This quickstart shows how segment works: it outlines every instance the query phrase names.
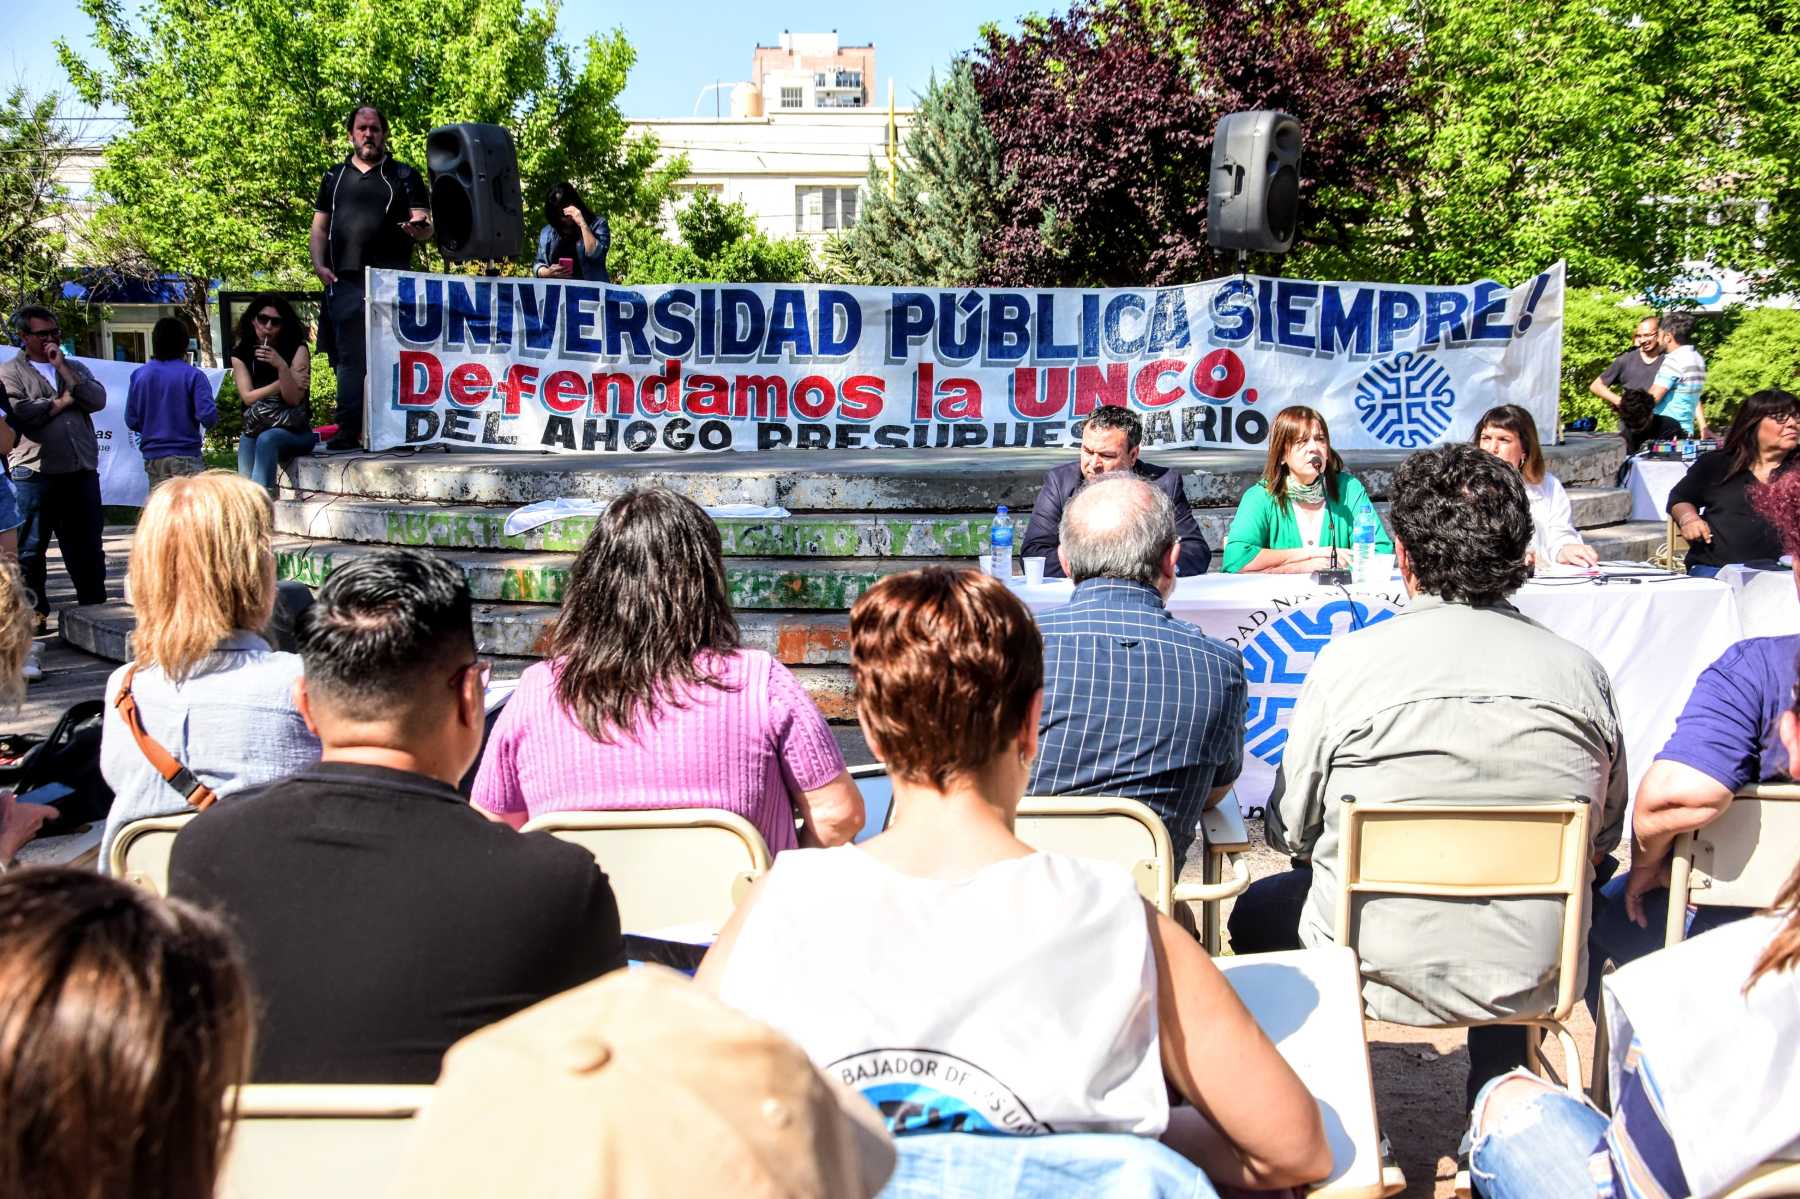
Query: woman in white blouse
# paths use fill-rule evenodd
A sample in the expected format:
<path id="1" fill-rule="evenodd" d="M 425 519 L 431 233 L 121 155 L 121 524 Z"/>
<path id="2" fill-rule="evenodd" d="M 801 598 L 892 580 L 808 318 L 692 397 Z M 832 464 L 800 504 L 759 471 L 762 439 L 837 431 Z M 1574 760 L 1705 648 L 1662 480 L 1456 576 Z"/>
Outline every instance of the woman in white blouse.
<path id="1" fill-rule="evenodd" d="M 1478 422 L 1475 442 L 1480 448 L 1510 463 L 1522 473 L 1534 527 L 1533 542 L 1527 558 L 1534 566 L 1555 563 L 1578 566 L 1596 566 L 1598 554 L 1585 544 L 1573 523 L 1571 500 L 1560 481 L 1547 471 L 1533 417 L 1521 407 L 1508 404 L 1489 409 Z"/>

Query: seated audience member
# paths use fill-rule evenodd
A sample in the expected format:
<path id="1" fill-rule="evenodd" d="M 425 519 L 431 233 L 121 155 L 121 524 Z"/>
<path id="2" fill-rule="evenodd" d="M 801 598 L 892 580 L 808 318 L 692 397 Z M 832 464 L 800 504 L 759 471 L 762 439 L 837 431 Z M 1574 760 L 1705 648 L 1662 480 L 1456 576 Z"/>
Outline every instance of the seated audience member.
<path id="1" fill-rule="evenodd" d="M 1511 1075 L 1491 1083 L 1474 1107 L 1471 1170 L 1485 1199 L 1537 1199 L 1541 1196 L 1716 1196 L 1724 1193 L 1765 1160 L 1800 1160 L 1800 1072 L 1793 1067 L 1800 1038 L 1800 873 L 1797 868 L 1771 910 L 1651 954 L 1605 977 L 1606 1015 L 1611 1031 L 1612 1117 L 1527 1074 Z M 1800 713 L 1790 709 L 1780 716 L 1778 736 L 1789 772 L 1800 777 Z"/>
<path id="2" fill-rule="evenodd" d="M 126 427 L 140 434 L 140 445 L 151 488 L 169 478 L 199 474 L 204 470 L 202 432 L 213 427 L 218 417 L 211 385 L 204 374 L 186 360 L 191 334 L 188 324 L 176 317 L 162 317 L 154 325 L 151 338 L 152 360 L 131 374 L 125 414 Z"/>
<path id="3" fill-rule="evenodd" d="M 453 1199 L 512 1195 L 567 1199 L 614 1199 L 621 1196 L 781 1196 L 785 1199 L 872 1199 L 894 1171 L 895 1149 L 874 1108 L 813 1065 L 798 1046 L 671 971 L 647 967 L 616 973 L 564 993 L 473 1034 L 454 1046 L 385 1199 Z"/>
<path id="4" fill-rule="evenodd" d="M 694 502 L 664 488 L 643 488 L 620 496 L 600 519 L 576 561 L 544 661 L 526 669 L 496 724 L 474 785 L 472 803 L 491 817 L 516 826 L 547 812 L 588 809 L 711 808 L 733 812 L 755 823 L 771 851 L 847 842 L 863 827 L 863 805 L 823 715 L 789 670 L 765 651 L 742 648 L 724 572 L 720 535 L 711 518 Z"/>
<path id="5" fill-rule="evenodd" d="M 1547 471 L 1533 418 L 1524 408 L 1509 404 L 1492 408 L 1478 420 L 1475 444 L 1521 471 L 1533 523 L 1533 535 L 1527 561 L 1539 568 L 1554 563 L 1591 567 L 1600 560 L 1594 550 L 1585 544 L 1574 525 L 1571 500 L 1557 477 Z"/>
<path id="6" fill-rule="evenodd" d="M 1238 900 L 1228 922 L 1233 946 L 1241 954 L 1332 943 L 1339 878 L 1340 803 L 1349 796 L 1365 804 L 1586 802 L 1596 807 L 1591 829 L 1596 862 L 1618 843 L 1626 799 L 1628 770 L 1610 678 L 1591 655 L 1520 614 L 1506 598 L 1525 582 L 1532 523 L 1520 473 L 1472 445 L 1450 445 L 1414 454 L 1394 472 L 1392 518 L 1409 605 L 1393 618 L 1334 639 L 1317 657 L 1296 705 L 1267 819 L 1270 843 L 1302 860 L 1295 870 L 1256 881 Z M 1562 912 L 1558 900 L 1536 897 L 1465 901 L 1382 896 L 1362 906 L 1358 934 L 1366 1007 L 1373 1018 L 1411 1024 L 1489 1020 L 1545 1010 L 1555 999 Z M 1525 1059 L 1525 1031 L 1518 1027 L 1479 1027 L 1469 1030 L 1470 1099 L 1482 1083 Z"/>
<path id="7" fill-rule="evenodd" d="M 1357 513 L 1364 504 L 1373 505 L 1361 482 L 1345 471 L 1343 462 L 1330 444 L 1328 427 L 1322 415 L 1307 406 L 1284 408 L 1274 419 L 1264 471 L 1260 480 L 1244 493 L 1231 523 L 1224 552 L 1224 570 L 1233 573 L 1309 573 L 1329 566 L 1334 553 L 1346 567 Z M 1394 548 L 1377 514 L 1377 552 L 1391 554 Z"/>
<path id="8" fill-rule="evenodd" d="M 1123 474 L 1085 487 L 1063 512 L 1059 555 L 1076 588 L 1070 604 L 1044 613 L 1038 622 L 1044 640 L 1045 688 L 1037 756 L 1026 793 L 1040 795 L 1120 795 L 1145 801 L 1169 830 L 1177 865 L 1195 840 L 1200 813 L 1226 794 L 1241 769 L 1246 684 L 1239 652 L 1170 614 L 1163 602 L 1173 589 L 1178 548 L 1171 504 L 1159 489 Z"/>
<path id="9" fill-rule="evenodd" d="M 1064 577 L 1064 570 L 1058 554 L 1064 508 L 1085 484 L 1112 475 L 1131 475 L 1157 488 L 1171 501 L 1180 547 L 1177 573 L 1182 576 L 1205 574 L 1212 555 L 1196 523 L 1177 469 L 1139 461 L 1143 425 L 1138 415 L 1122 405 L 1100 405 L 1084 421 L 1079 459 L 1054 468 L 1045 476 L 1024 535 L 1022 556 L 1044 556 L 1046 577 Z"/>
<path id="10" fill-rule="evenodd" d="M 25 697 L 24 668 L 33 642 L 34 616 L 16 562 L 0 557 L 0 714 L 15 712 Z M 0 868 L 11 863 L 19 851 L 48 822 L 56 819 L 57 809 L 48 805 L 16 802 L 12 790 L 0 791 Z"/>
<path id="11" fill-rule="evenodd" d="M 222 924 L 184 903 L 164 901 L 137 887 L 78 868 L 29 868 L 0 876 L 0 1014 L 0 1194 L 33 1199 L 199 1199 L 213 1194 L 226 1149 L 224 1122 L 228 1090 L 243 1081 L 250 1050 L 253 1009 L 239 956 Z"/>
<path id="12" fill-rule="evenodd" d="M 310 401 L 310 353 L 307 343 L 308 331 L 285 298 L 267 292 L 249 303 L 235 330 L 231 358 L 235 387 L 245 412 L 238 450 L 238 473 L 273 492 L 276 472 L 283 461 L 312 452 L 319 439 L 313 429 Z"/>
<path id="13" fill-rule="evenodd" d="M 1787 780 L 1788 756 L 1775 734 L 1777 720 L 1794 697 L 1796 655 L 1800 653 L 1800 635 L 1748 638 L 1732 646 L 1700 674 L 1670 738 L 1639 782 L 1632 813 L 1633 853 L 1629 875 L 1611 879 L 1598 893 L 1589 938 L 1589 955 L 1596 971 L 1605 960 L 1623 964 L 1661 948 L 1665 942 L 1668 894 L 1668 855 L 1676 837 L 1715 821 L 1740 789 L 1752 783 Z M 1789 471 L 1750 492 L 1750 499 L 1789 553 L 1800 553 L 1800 471 Z M 1743 917 L 1749 909 L 1707 905 L 1687 917 L 1690 936 Z M 1600 995 L 1598 979 L 1590 975 L 1587 993 L 1590 1008 L 1595 1008 Z"/>
<path id="14" fill-rule="evenodd" d="M 115 794 L 100 855 L 103 864 L 121 825 L 134 819 L 192 811 L 184 780 L 166 780 L 119 706 L 121 690 L 128 684 L 143 735 L 219 797 L 282 778 L 318 760 L 320 743 L 294 706 L 293 689 L 302 667 L 296 655 L 272 651 L 260 631 L 268 625 L 276 596 L 270 501 L 259 488 L 225 471 L 169 479 L 150 494 L 133 536 L 127 581 L 137 620 L 132 642 L 135 660 L 108 678 L 101 748 L 101 771 Z"/>
<path id="15" fill-rule="evenodd" d="M 998 579 L 930 568 L 884 579 L 858 600 L 851 613 L 852 668 L 864 736 L 893 779 L 894 805 L 889 829 L 864 844 L 784 854 L 738 907 L 705 960 L 698 977 L 730 1005 L 772 1024 L 882 1110 L 894 1133 L 1108 1132 L 1170 1138 L 1219 1184 L 1271 1190 L 1322 1178 L 1331 1162 L 1316 1105 L 1196 941 L 1144 902 L 1128 874 L 1116 866 L 1034 851 L 1013 835 L 1013 823 L 1037 745 L 1042 673 L 1042 641 L 1026 608 Z M 1211 1140 L 1191 1137 L 1191 1109 L 1171 1120 L 1171 1092 L 1209 1114 L 1218 1130 Z M 945 1067 L 916 1072 L 907 1061 Z"/>
<path id="16" fill-rule="evenodd" d="M 263 1018 L 253 1076 L 259 1082 L 429 1083 L 449 1045 L 476 1029 L 624 964 L 616 902 L 604 875 L 581 848 L 542 834 L 519 835 L 471 812 L 455 785 L 478 753 L 483 731 L 486 664 L 475 655 L 470 596 L 459 571 L 439 559 L 411 551 L 383 551 L 334 570 L 299 623 L 305 672 L 299 692 L 301 711 L 324 743 L 323 761 L 256 792 L 223 800 L 189 823 L 173 845 L 171 892 L 222 913 L 243 942 Z"/>
<path id="17" fill-rule="evenodd" d="M 1783 551 L 1776 531 L 1750 503 L 1751 485 L 1769 482 L 1791 470 L 1800 452 L 1800 398 L 1781 390 L 1765 389 L 1746 398 L 1732 422 L 1720 449 L 1700 455 L 1668 495 L 1668 511 L 1688 545 L 1686 559 L 1688 574 L 1711 577 L 1724 565 L 1759 562 L 1772 565 Z"/>

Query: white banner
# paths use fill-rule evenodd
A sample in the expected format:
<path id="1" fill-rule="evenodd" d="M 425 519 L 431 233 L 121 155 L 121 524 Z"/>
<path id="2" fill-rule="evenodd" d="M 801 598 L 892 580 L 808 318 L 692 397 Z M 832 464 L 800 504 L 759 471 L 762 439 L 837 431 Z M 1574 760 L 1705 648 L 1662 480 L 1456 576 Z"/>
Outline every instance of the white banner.
<path id="1" fill-rule="evenodd" d="M 99 451 L 98 464 L 102 501 L 106 505 L 142 507 L 148 496 L 148 480 L 139 446 L 139 436 L 125 427 L 125 410 L 131 376 L 142 364 L 72 356 L 72 360 L 85 367 L 106 390 L 106 405 L 100 412 L 92 414 Z M 216 400 L 226 372 L 216 368 L 200 368 L 212 387 Z M 0 363 L 19 352 L 16 348 L 0 346 Z"/>
<path id="2" fill-rule="evenodd" d="M 1142 413 L 1148 447 L 1254 447 L 1265 443 L 1274 412 L 1298 403 L 1322 410 L 1339 449 L 1406 449 L 1469 438 L 1480 413 L 1497 403 L 1517 403 L 1532 413 L 1546 442 L 1556 440 L 1565 269 L 1561 262 L 1514 288 L 1490 281 L 1442 288 L 1245 276 L 1161 289 L 928 290 L 822 286 L 693 284 L 636 288 L 554 280 L 369 272 L 368 428 L 374 450 L 439 442 L 531 451 L 606 452 L 1061 446 L 1078 442 L 1081 422 L 1097 403 L 1123 403 Z"/>

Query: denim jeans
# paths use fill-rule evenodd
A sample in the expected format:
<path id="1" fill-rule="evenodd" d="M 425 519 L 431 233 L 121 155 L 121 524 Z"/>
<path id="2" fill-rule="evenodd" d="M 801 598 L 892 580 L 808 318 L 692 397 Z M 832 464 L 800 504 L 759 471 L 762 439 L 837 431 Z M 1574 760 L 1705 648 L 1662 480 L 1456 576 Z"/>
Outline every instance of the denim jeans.
<path id="1" fill-rule="evenodd" d="M 271 490 L 275 488 L 275 474 L 280 464 L 289 459 L 309 453 L 317 443 L 317 434 L 310 430 L 302 433 L 280 428 L 272 428 L 254 437 L 244 436 L 240 438 L 238 453 L 238 473 Z"/>
<path id="2" fill-rule="evenodd" d="M 1532 1076 L 1518 1072 L 1494 1080 L 1481 1090 L 1474 1106 L 1475 1135 L 1471 1149 L 1470 1172 L 1475 1191 L 1485 1199 L 1557 1199 L 1595 1195 L 1597 1189 L 1589 1171 L 1589 1162 L 1609 1123 L 1607 1118 L 1587 1103 L 1561 1089 L 1546 1087 L 1538 1095 L 1514 1108 L 1495 1126 L 1481 1130 L 1482 1117 L 1493 1090 L 1512 1078 Z"/>
<path id="3" fill-rule="evenodd" d="M 1698 564 L 1687 565 L 1686 572 L 1691 577 L 1711 578 L 1716 576 L 1721 568 L 1717 566 Z"/>
<path id="4" fill-rule="evenodd" d="M 1008 1136 L 953 1132 L 896 1137 L 897 1168 L 877 1199 L 985 1199 L 1001 1195 L 1024 1199 L 1062 1199 L 1067 1196 L 1129 1196 L 1133 1199 L 1216 1199 L 1217 1192 L 1200 1169 L 1155 1139 L 1124 1134 L 1073 1133 L 1038 1136 Z"/>
<path id="5" fill-rule="evenodd" d="M 20 515 L 19 561 L 26 587 L 33 593 L 37 613 L 48 615 L 46 552 L 52 532 L 56 537 L 66 569 L 74 585 L 78 605 L 106 603 L 102 505 L 97 471 L 79 471 L 50 475 L 18 467 L 11 473 Z"/>
<path id="6" fill-rule="evenodd" d="M 1596 895 L 1588 938 L 1588 973 L 1586 999 L 1590 1011 L 1598 1021 L 1604 964 L 1609 960 L 1619 967 L 1665 947 L 1669 893 L 1666 887 L 1653 890 L 1643 897 L 1648 927 L 1639 927 L 1627 914 L 1624 897 L 1628 875 L 1618 875 L 1601 887 Z M 1687 936 L 1694 936 L 1751 915 L 1754 908 L 1706 907 L 1696 909 L 1686 920 Z"/>

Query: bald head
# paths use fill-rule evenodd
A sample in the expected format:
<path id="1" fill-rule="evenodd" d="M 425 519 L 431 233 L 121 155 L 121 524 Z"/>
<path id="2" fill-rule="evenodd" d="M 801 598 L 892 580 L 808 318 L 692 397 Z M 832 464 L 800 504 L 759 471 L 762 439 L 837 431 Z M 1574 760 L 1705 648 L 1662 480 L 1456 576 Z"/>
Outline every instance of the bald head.
<path id="1" fill-rule="evenodd" d="M 1065 507 L 1059 530 L 1060 549 L 1068 576 L 1077 583 L 1093 577 L 1128 579 L 1161 589 L 1166 579 L 1173 580 L 1172 552 L 1178 545 L 1174 508 L 1166 494 L 1131 474 L 1109 474 L 1086 484 Z"/>

